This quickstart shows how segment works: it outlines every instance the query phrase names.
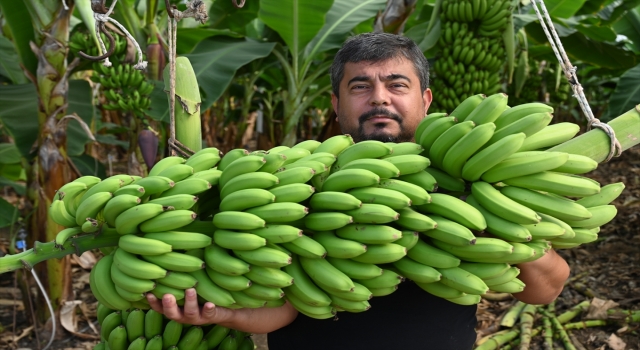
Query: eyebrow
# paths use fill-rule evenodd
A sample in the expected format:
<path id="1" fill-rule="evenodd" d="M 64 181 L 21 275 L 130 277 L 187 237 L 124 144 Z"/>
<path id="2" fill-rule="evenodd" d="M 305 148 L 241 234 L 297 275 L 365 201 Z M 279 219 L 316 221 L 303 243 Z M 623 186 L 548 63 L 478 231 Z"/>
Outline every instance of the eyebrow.
<path id="1" fill-rule="evenodd" d="M 391 81 L 401 79 L 408 80 L 406 81 L 411 82 L 411 79 L 404 75 L 395 73 L 393 74 L 388 75 L 382 79 L 384 80 L 382 81 Z M 371 80 L 372 79 L 368 76 L 360 75 L 362 76 L 356 76 L 349 80 L 347 84 L 349 85 L 354 82 L 367 82 Z"/>

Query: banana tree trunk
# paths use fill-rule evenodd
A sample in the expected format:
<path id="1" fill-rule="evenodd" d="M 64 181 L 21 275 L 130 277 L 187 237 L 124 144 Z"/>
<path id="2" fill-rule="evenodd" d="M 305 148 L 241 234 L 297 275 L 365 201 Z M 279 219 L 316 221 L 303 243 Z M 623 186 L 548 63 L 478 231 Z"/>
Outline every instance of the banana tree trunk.
<path id="1" fill-rule="evenodd" d="M 35 210 L 30 222 L 30 238 L 34 241 L 48 242 L 53 240 L 61 227 L 48 218 L 48 209 L 56 190 L 69 181 L 71 177 L 66 151 L 66 131 L 57 129 L 57 122 L 63 116 L 66 109 L 69 74 L 78 62 L 74 62 L 67 66 L 67 46 L 69 34 L 69 21 L 74 8 L 71 3 L 68 11 L 60 4 L 51 21 L 44 29 L 40 38 L 36 38 L 39 44 L 31 43 L 31 47 L 39 61 L 34 81 L 38 93 L 39 103 L 38 109 L 39 133 L 37 144 L 37 152 L 29 180 L 30 196 Z M 38 266 L 37 270 L 56 311 L 63 301 L 70 300 L 72 291 L 69 258 L 58 260 L 49 260 L 46 265 Z M 38 307 L 40 319 L 46 318 L 48 311 L 46 307 Z M 40 305 L 45 305 L 42 297 Z"/>

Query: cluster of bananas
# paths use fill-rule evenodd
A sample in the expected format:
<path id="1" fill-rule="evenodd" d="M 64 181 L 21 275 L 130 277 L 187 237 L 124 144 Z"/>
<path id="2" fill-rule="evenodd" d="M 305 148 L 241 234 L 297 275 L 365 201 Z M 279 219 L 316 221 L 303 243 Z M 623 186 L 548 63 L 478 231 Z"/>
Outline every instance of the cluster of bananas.
<path id="1" fill-rule="evenodd" d="M 216 148 L 205 148 L 188 159 L 168 157 L 155 164 L 146 178 L 118 175 L 102 180 L 85 176 L 60 188 L 51 206 L 51 219 L 66 228 L 55 239 L 61 245 L 71 236 L 86 233 L 120 236 L 117 248 L 98 262 L 91 273 L 91 289 L 98 300 L 112 309 L 148 308 L 144 294 L 173 294 L 180 305 L 184 300 L 185 289 L 195 287 L 200 299 L 228 308 L 279 307 L 287 300 L 300 312 L 315 318 L 332 318 L 337 311 L 360 312 L 370 309 L 369 298 L 392 294 L 407 277 L 427 292 L 462 305 L 476 304 L 487 291 L 517 293 L 525 288 L 514 264 L 537 260 L 551 248 L 570 248 L 596 240 L 599 227 L 613 219 L 617 210 L 610 204 L 624 187 L 621 183 L 601 187 L 597 182 L 578 175 L 593 170 L 598 164 L 583 156 L 543 150 L 568 140 L 579 131 L 571 122 L 550 125 L 552 108 L 535 102 L 508 108 L 506 95 L 501 94 L 470 96 L 449 115 L 440 113 L 428 115 L 416 129 L 416 142 L 392 143 L 365 141 L 355 144 L 349 135 L 338 135 L 323 142 L 305 141 L 291 147 L 279 146 L 266 151 L 231 150 L 222 157 Z"/>
<path id="2" fill-rule="evenodd" d="M 101 55 L 92 36 L 86 32 L 79 30 L 75 30 L 69 40 L 69 47 L 72 53 L 76 56 L 78 56 L 78 52 L 82 51 L 88 55 L 93 56 L 99 56 Z M 118 35 L 114 35 L 115 48 L 112 56 L 117 58 L 122 56 L 125 54 L 127 47 L 127 40 Z M 109 42 L 107 38 L 104 34 L 101 34 L 101 38 L 106 45 Z"/>
<path id="3" fill-rule="evenodd" d="M 95 83 L 100 83 L 103 89 L 103 93 L 108 102 L 101 106 L 107 110 L 118 110 L 130 112 L 139 117 L 143 117 L 150 106 L 150 101 L 149 94 L 153 91 L 154 87 L 151 83 L 147 82 L 143 73 L 133 68 L 131 64 L 121 63 L 107 67 L 100 63 L 94 63 L 94 71 L 91 78 Z"/>
<path id="4" fill-rule="evenodd" d="M 522 87 L 519 92 L 515 84 L 510 84 L 506 93 L 509 94 L 511 101 L 515 105 L 532 101 L 544 101 L 553 106 L 557 106 L 563 104 L 567 104 L 567 99 L 571 97 L 571 86 L 563 75 L 559 84 L 557 83 L 558 75 L 557 69 L 562 68 L 552 66 L 547 63 L 536 60 L 530 60 L 531 67 L 530 72 L 527 66 L 528 73 Z"/>
<path id="5" fill-rule="evenodd" d="M 509 20 L 511 0 L 446 0 L 442 2 L 441 17 L 442 28 L 439 44 L 442 50 L 440 56 L 435 62 L 433 68 L 438 78 L 433 81 L 433 89 L 440 94 L 440 98 L 435 100 L 435 110 L 452 110 L 467 97 L 482 91 L 491 94 L 497 92 L 500 88 L 500 69 L 504 62 L 505 49 L 502 38 L 502 34 Z"/>
<path id="6" fill-rule="evenodd" d="M 198 326 L 186 326 L 175 321 L 166 319 L 163 315 L 152 310 L 145 311 L 140 309 L 114 310 L 98 302 L 97 313 L 98 321 L 101 328 L 100 341 L 93 350 L 109 349 L 114 350 L 202 350 L 254 350 L 254 344 L 249 334 L 224 327 L 220 325 Z"/>
<path id="7" fill-rule="evenodd" d="M 113 54 L 109 58 L 113 66 L 107 67 L 100 62 L 96 62 L 92 63 L 93 73 L 91 77 L 92 81 L 101 84 L 104 97 L 109 101 L 101 106 L 106 110 L 118 110 L 130 112 L 141 118 L 145 115 L 145 111 L 149 109 L 150 105 L 149 95 L 153 90 L 154 86 L 146 80 L 144 73 L 133 68 L 131 64 L 123 62 L 127 47 L 127 39 L 118 35 L 114 35 L 115 43 L 115 49 Z M 91 56 L 99 56 L 98 50 L 93 40 L 88 34 L 77 31 L 70 38 L 69 46 L 74 54 L 81 51 Z M 108 42 L 103 34 L 103 41 Z"/>

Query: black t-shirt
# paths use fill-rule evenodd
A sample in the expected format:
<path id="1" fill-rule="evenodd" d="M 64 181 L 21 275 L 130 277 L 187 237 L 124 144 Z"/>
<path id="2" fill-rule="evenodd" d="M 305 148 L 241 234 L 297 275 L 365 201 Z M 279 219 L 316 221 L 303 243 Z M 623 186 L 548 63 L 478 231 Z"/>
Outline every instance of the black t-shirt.
<path id="1" fill-rule="evenodd" d="M 386 350 L 395 349 L 471 350 L 476 338 L 476 306 L 461 306 L 429 294 L 409 280 L 400 285 L 398 290 L 390 295 L 381 297 L 375 297 L 370 301 L 371 309 L 361 313 L 338 312 L 338 320 L 329 319 L 317 320 L 306 316 L 300 313 L 291 324 L 268 335 L 269 350 L 337 350 L 344 349 L 355 350 L 364 349 L 371 350 L 382 349 Z"/>

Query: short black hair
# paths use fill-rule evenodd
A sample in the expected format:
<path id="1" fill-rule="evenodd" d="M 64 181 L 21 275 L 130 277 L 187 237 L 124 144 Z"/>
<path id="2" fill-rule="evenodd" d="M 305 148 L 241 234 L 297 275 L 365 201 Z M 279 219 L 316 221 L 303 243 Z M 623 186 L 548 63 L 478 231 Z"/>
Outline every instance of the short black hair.
<path id="1" fill-rule="evenodd" d="M 365 33 L 354 36 L 348 39 L 337 53 L 330 69 L 330 74 L 333 93 L 339 98 L 339 86 L 344 74 L 344 65 L 349 62 L 354 63 L 363 61 L 374 62 L 382 62 L 390 59 L 402 57 L 407 59 L 413 63 L 420 82 L 421 91 L 423 92 L 429 87 L 429 66 L 426 58 L 415 42 L 404 36 L 387 33 Z"/>

